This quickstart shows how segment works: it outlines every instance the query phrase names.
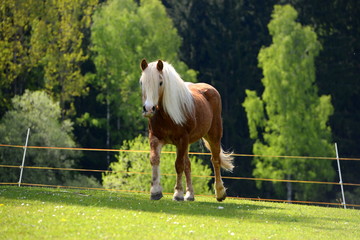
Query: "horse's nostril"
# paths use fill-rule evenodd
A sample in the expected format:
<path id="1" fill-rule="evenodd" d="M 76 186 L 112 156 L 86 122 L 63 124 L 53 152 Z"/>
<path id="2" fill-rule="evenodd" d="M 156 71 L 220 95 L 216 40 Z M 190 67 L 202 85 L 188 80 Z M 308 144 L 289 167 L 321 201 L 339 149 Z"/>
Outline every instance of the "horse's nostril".
<path id="1" fill-rule="evenodd" d="M 155 112 L 156 109 L 154 105 L 152 108 L 153 113 L 154 112 Z"/>
<path id="2" fill-rule="evenodd" d="M 147 112 L 144 104 L 143 107 L 143 112 Z"/>

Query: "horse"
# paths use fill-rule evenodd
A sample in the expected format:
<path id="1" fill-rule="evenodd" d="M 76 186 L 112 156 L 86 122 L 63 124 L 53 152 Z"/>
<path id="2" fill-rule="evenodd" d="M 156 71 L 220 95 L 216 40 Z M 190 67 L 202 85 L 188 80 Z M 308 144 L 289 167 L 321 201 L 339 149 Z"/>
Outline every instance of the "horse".
<path id="1" fill-rule="evenodd" d="M 176 156 L 175 167 L 177 176 L 174 191 L 173 200 L 180 201 L 193 201 L 195 200 L 191 177 L 191 164 L 188 156 L 189 144 L 193 143 L 203 138 L 205 145 L 211 152 L 211 160 L 215 175 L 215 183 L 214 185 L 217 201 L 223 201 L 226 197 L 226 191 L 221 178 L 221 167 L 226 170 L 230 171 L 234 168 L 231 153 L 225 153 L 221 146 L 221 140 L 223 131 L 221 113 L 222 109 L 220 93 L 213 86 L 203 83 L 192 83 L 184 82 L 171 64 L 161 60 L 149 63 L 144 59 L 139 63 L 142 71 L 140 79 L 140 83 L 142 91 L 142 115 L 148 119 L 149 138 L 150 146 L 150 160 L 152 167 L 152 178 L 150 192 L 151 195 L 150 200 L 160 200 L 163 196 L 160 181 L 160 155 L 162 147 L 166 144 L 171 144 L 176 146 Z M 185 172 L 186 182 L 186 192 L 185 197 L 182 182 L 182 176 Z"/>

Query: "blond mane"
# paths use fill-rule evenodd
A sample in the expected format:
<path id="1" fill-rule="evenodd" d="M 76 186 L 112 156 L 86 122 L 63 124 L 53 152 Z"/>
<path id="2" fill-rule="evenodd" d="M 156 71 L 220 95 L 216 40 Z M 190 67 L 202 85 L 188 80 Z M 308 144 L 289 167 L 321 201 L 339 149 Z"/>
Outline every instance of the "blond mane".
<path id="1" fill-rule="evenodd" d="M 162 102 L 164 110 L 176 124 L 183 125 L 185 122 L 187 117 L 194 115 L 194 102 L 193 97 L 189 89 L 187 84 L 183 81 L 172 65 L 171 65 L 164 61 L 163 75 L 164 85 L 164 89 L 163 98 Z"/>

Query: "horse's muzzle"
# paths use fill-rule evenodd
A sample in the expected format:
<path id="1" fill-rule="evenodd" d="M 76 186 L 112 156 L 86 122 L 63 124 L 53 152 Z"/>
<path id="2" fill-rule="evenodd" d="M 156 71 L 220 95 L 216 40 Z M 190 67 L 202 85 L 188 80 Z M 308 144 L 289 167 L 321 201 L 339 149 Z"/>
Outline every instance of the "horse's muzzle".
<path id="1" fill-rule="evenodd" d="M 150 118 L 154 115 L 156 111 L 156 107 L 154 106 L 150 108 L 146 108 L 145 104 L 143 107 L 143 111 L 142 113 L 144 117 Z"/>

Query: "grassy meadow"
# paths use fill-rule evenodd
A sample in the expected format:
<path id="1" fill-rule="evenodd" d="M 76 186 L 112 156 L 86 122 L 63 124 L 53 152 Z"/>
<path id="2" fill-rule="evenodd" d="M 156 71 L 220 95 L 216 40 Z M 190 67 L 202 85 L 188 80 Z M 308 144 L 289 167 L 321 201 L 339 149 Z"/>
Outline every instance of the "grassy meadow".
<path id="1" fill-rule="evenodd" d="M 167 195 L 159 201 L 150 201 L 147 194 L 108 191 L 28 187 L 0 186 L 0 239 L 146 239 L 250 239 L 360 239 L 360 210 L 290 204 L 228 199 L 221 203 L 216 202 L 215 198 L 203 197 L 197 197 L 195 202 L 175 202 L 171 200 L 171 196 Z"/>

